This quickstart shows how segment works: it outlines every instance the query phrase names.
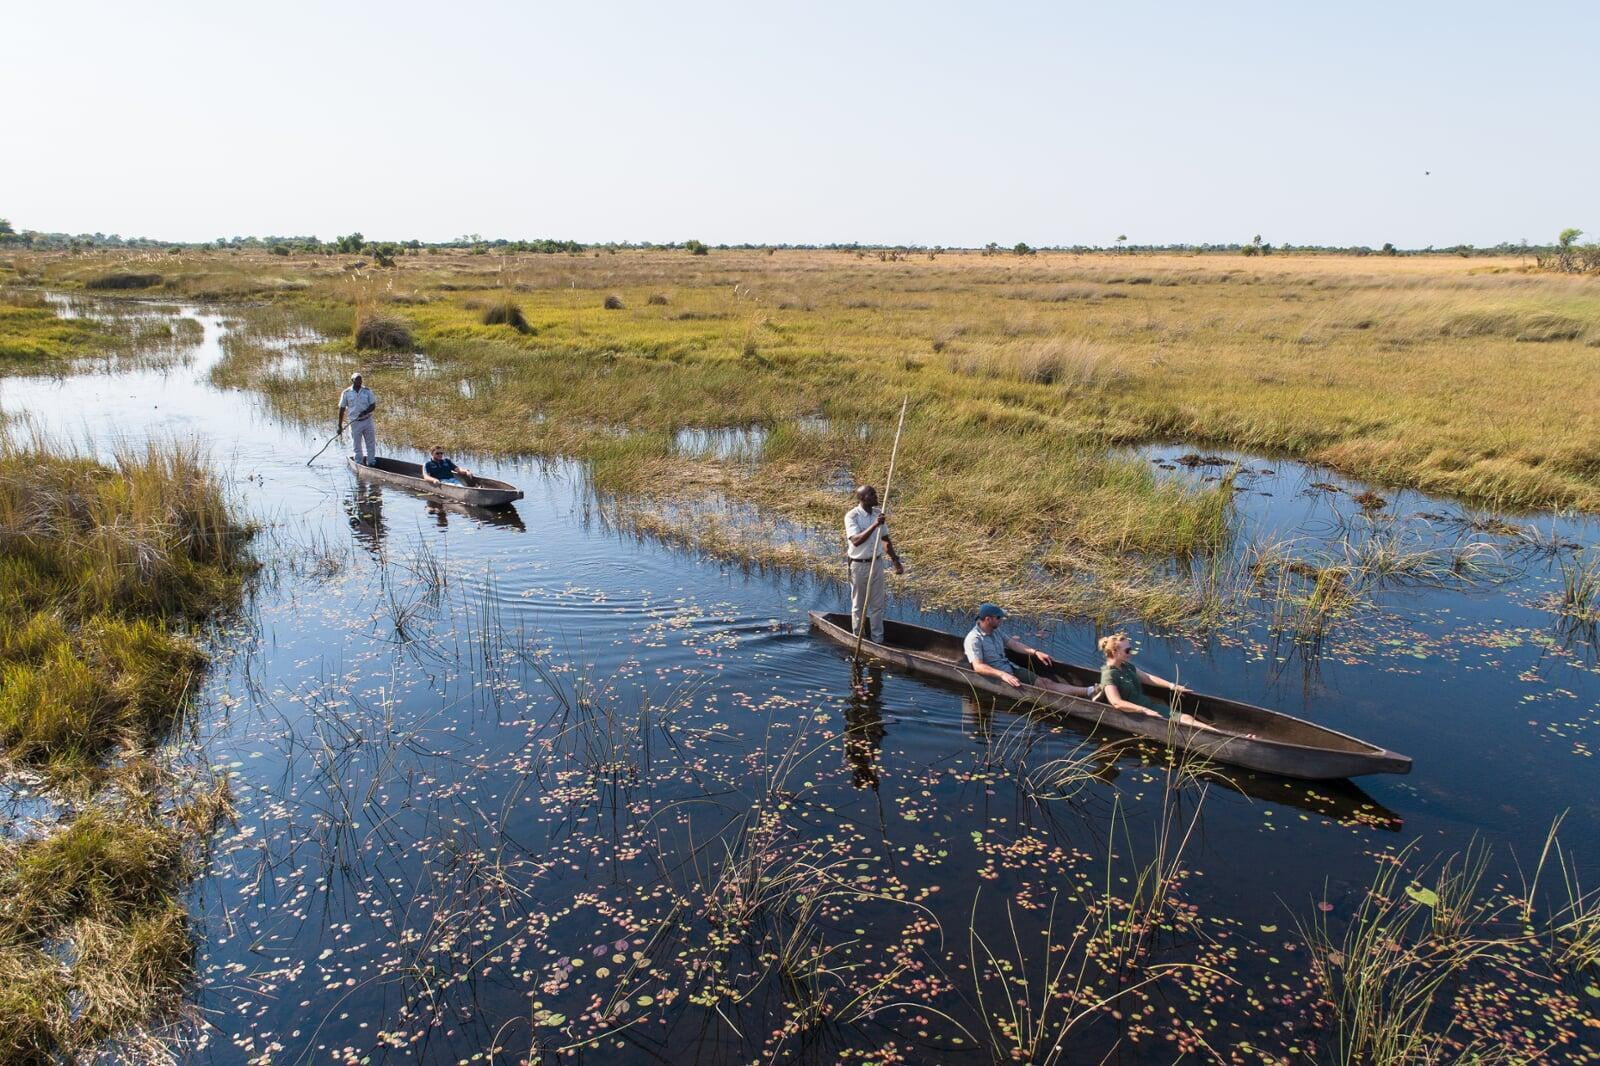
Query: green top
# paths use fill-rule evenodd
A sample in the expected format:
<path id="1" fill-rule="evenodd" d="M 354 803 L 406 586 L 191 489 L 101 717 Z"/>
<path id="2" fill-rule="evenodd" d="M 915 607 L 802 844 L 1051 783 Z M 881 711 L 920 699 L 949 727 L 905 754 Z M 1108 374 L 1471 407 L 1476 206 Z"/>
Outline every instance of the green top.
<path id="1" fill-rule="evenodd" d="M 1115 685 L 1121 698 L 1127 701 L 1139 704 L 1162 715 L 1167 715 L 1171 709 L 1169 705 L 1160 704 L 1147 695 L 1139 678 L 1137 668 L 1131 663 L 1116 665 L 1107 662 L 1102 668 L 1100 682 L 1102 686 Z"/>

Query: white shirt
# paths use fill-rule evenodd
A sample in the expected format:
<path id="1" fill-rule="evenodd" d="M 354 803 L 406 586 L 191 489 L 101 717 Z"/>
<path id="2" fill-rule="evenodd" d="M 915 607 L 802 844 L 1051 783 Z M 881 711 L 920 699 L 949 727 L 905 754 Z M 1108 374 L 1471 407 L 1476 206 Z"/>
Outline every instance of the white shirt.
<path id="1" fill-rule="evenodd" d="M 870 514 L 859 504 L 845 515 L 845 524 L 847 557 L 851 559 L 871 559 L 878 553 L 880 540 L 887 534 L 887 526 L 886 522 L 858 545 L 853 543 L 853 539 L 866 531 L 876 519 L 877 508 Z"/>
<path id="2" fill-rule="evenodd" d="M 347 420 L 351 423 L 358 421 L 362 412 L 366 411 L 376 403 L 376 396 L 369 387 L 363 386 L 361 388 L 347 387 L 342 391 L 339 405 L 347 414 Z"/>

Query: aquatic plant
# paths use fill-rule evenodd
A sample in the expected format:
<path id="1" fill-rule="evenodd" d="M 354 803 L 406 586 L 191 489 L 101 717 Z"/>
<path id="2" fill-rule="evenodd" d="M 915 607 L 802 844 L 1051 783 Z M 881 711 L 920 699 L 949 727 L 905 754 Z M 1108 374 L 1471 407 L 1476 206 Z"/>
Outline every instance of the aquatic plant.
<path id="1" fill-rule="evenodd" d="M 1533 905 L 1533 885 L 1522 900 L 1510 897 L 1495 901 L 1482 889 L 1490 858 L 1488 848 L 1474 839 L 1463 851 L 1441 859 L 1432 870 L 1409 868 L 1416 851 L 1415 843 L 1382 860 L 1370 885 L 1364 889 L 1342 936 L 1333 936 L 1328 916 L 1336 908 L 1324 902 L 1310 921 L 1301 924 L 1301 933 L 1312 953 L 1315 975 L 1322 987 L 1331 1040 L 1327 1059 L 1342 1066 L 1372 1063 L 1394 1066 L 1452 1061 L 1492 1063 L 1527 1061 L 1527 1055 L 1506 1039 L 1483 1032 L 1450 998 L 1460 982 L 1476 969 L 1490 964 L 1523 968 L 1532 947 L 1533 931 L 1526 921 Z"/>
<path id="2" fill-rule="evenodd" d="M 1600 553 L 1584 552 L 1578 556 L 1560 561 L 1560 585 L 1557 595 L 1556 611 L 1564 616 L 1582 622 L 1600 621 Z"/>

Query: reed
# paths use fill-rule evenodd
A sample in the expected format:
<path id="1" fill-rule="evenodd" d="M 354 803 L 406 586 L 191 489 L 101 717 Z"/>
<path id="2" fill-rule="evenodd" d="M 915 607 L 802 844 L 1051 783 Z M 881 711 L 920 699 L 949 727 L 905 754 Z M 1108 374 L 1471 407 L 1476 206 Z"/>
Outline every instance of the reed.
<path id="1" fill-rule="evenodd" d="M 1600 553 L 1585 552 L 1573 558 L 1560 560 L 1560 585 L 1557 593 L 1556 610 L 1565 617 L 1584 623 L 1600 622 Z"/>
<path id="2" fill-rule="evenodd" d="M 1559 865 L 1566 902 L 1556 911 L 1551 923 L 1551 931 L 1556 950 L 1553 957 L 1554 965 L 1567 970 L 1600 974 L 1600 890 L 1585 888 L 1577 866 L 1564 855 L 1559 855 Z"/>
<path id="3" fill-rule="evenodd" d="M 1343 1066 L 1404 1066 L 1445 1061 L 1510 1062 L 1516 1059 L 1509 1049 L 1472 1037 L 1461 1036 L 1443 1009 L 1453 983 L 1476 964 L 1512 958 L 1516 939 L 1484 932 L 1498 921 L 1501 913 L 1481 898 L 1481 885 L 1488 861 L 1488 851 L 1475 843 L 1463 853 L 1446 858 L 1426 885 L 1427 872 L 1406 873 L 1406 860 L 1414 856 L 1414 845 L 1403 850 L 1392 862 L 1382 863 L 1341 937 L 1335 938 L 1324 913 L 1300 927 L 1314 959 L 1314 974 L 1321 983 L 1330 1017 L 1330 1060 Z"/>

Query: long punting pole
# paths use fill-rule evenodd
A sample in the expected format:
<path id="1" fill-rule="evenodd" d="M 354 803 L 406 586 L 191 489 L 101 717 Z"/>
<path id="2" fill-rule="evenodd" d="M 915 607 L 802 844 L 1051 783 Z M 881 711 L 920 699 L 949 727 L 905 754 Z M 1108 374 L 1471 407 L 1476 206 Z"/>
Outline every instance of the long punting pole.
<path id="1" fill-rule="evenodd" d="M 859 665 L 865 630 L 870 623 L 868 608 L 870 604 L 873 578 L 877 569 L 878 550 L 884 539 L 885 531 L 880 528 L 874 540 L 873 551 L 873 561 L 869 568 L 867 582 L 860 620 L 861 624 L 857 631 L 857 640 L 853 658 Z M 886 519 L 897 457 L 909 399 L 908 394 L 903 400 L 883 494 L 880 504 L 880 514 Z"/>

